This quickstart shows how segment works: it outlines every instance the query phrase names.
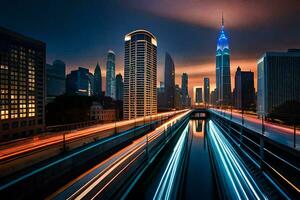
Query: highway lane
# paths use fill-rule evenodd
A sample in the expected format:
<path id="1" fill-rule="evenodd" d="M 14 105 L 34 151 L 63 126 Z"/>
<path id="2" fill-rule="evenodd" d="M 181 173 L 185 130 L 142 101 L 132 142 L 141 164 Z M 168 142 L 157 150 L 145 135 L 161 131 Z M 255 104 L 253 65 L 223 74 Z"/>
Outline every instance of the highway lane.
<path id="1" fill-rule="evenodd" d="M 180 114 L 157 128 L 153 131 L 142 137 L 135 140 L 133 143 L 122 149 L 84 174 L 74 180 L 65 186 L 49 197 L 49 198 L 60 199 L 92 199 L 102 197 L 109 195 L 109 194 L 104 193 L 110 190 L 112 186 L 118 187 L 118 180 L 120 180 L 120 177 L 125 176 L 129 169 L 128 168 L 138 164 L 140 162 L 145 162 L 152 153 L 156 151 L 157 144 L 162 144 L 160 141 L 166 139 L 164 134 L 166 129 L 177 121 L 186 116 L 190 111 L 187 111 L 181 114 Z"/>
<path id="2" fill-rule="evenodd" d="M 63 134 L 65 134 L 65 141 L 68 142 L 73 140 L 78 139 L 95 134 L 101 134 L 101 132 L 121 128 L 127 126 L 131 128 L 131 126 L 135 127 L 135 124 L 139 124 L 156 120 L 176 114 L 184 111 L 172 111 L 170 112 L 162 113 L 155 115 L 146 117 L 142 117 L 131 120 L 127 120 L 121 121 L 114 123 L 103 124 L 81 129 L 82 130 L 76 130 L 66 133 L 56 133 L 52 135 L 43 136 L 37 137 L 33 137 L 32 139 L 23 141 L 17 141 L 16 144 L 10 143 L 7 148 L 3 147 L 0 150 L 0 162 L 4 160 L 12 158 L 25 153 L 29 153 L 32 151 L 47 147 L 56 144 L 63 142 Z"/>
<path id="3" fill-rule="evenodd" d="M 294 130 L 290 128 L 278 125 L 265 121 L 264 124 L 265 129 L 264 134 L 267 137 L 282 144 L 286 145 L 290 147 L 294 148 Z M 262 133 L 262 122 L 261 120 L 249 115 L 243 116 L 244 120 L 244 124 L 242 121 L 242 116 L 241 114 L 236 112 L 232 112 L 232 120 L 231 117 L 231 112 L 227 110 L 216 109 L 214 108 L 210 108 L 211 111 L 232 121 L 241 125 L 245 125 L 243 126 L 258 133 Z M 296 149 L 300 151 L 300 130 L 296 130 Z"/>

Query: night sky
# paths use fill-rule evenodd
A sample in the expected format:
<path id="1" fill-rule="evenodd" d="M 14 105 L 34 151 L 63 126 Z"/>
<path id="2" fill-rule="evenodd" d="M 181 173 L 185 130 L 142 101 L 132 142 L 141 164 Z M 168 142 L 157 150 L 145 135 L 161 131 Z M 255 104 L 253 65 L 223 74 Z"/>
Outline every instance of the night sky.
<path id="1" fill-rule="evenodd" d="M 231 69 L 232 79 L 238 65 L 244 70 L 251 70 L 256 72 L 256 63 L 265 51 L 284 51 L 290 48 L 300 48 L 300 0 L 229 0 L 225 1 L 217 0 L 122 0 L 115 1 L 111 0 L 53 0 L 49 1 L 43 0 L 1 0 L 0 25 L 7 28 L 46 42 L 47 46 L 47 62 L 51 63 L 54 59 L 60 59 L 67 63 L 67 72 L 80 66 L 89 67 L 92 73 L 98 60 L 100 64 L 103 76 L 105 73 L 106 52 L 110 49 L 116 52 L 117 60 L 117 72 L 123 73 L 124 35 L 136 29 L 146 29 L 153 33 L 158 39 L 158 81 L 163 80 L 164 55 L 167 50 L 174 59 L 176 67 L 176 82 L 180 84 L 180 75 L 184 72 L 188 72 L 190 79 L 189 89 L 191 93 L 193 87 L 197 85 L 203 85 L 203 77 L 208 75 L 211 79 L 211 89 L 215 88 L 215 57 L 216 43 L 221 23 L 222 11 L 225 19 L 225 29 L 229 38 L 229 43 L 231 51 Z"/>

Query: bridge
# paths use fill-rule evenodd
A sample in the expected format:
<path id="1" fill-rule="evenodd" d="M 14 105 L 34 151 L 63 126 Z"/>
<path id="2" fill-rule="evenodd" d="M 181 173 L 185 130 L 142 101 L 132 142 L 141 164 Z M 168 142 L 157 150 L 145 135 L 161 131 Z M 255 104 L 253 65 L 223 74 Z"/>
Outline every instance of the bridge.
<path id="1" fill-rule="evenodd" d="M 1 166 L 1 172 L 0 191 L 0 196 L 9 199 L 30 199 L 35 198 L 60 199 L 189 199 L 200 195 L 205 199 L 226 198 L 235 199 L 298 199 L 300 192 L 300 158 L 299 147 L 293 144 L 293 131 L 288 128 L 266 123 L 261 128 L 255 119 L 242 118 L 237 114 L 214 109 L 197 108 L 192 110 L 186 110 L 166 113 L 150 117 L 153 119 L 139 119 L 129 122 L 122 122 L 104 127 L 90 127 L 67 134 L 65 139 L 55 143 L 42 142 L 38 140 L 37 144 L 26 141 L 26 149 L 19 141 L 15 144 L 9 144 L 10 150 L 8 154 L 1 154 L 0 160 Z M 11 151 L 19 146 L 20 151 Z"/>

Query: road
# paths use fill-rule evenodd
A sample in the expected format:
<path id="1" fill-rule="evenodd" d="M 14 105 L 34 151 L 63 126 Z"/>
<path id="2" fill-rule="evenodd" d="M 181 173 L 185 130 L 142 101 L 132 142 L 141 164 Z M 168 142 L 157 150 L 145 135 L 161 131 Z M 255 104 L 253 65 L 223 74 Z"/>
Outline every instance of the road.
<path id="1" fill-rule="evenodd" d="M 38 137 L 34 137 L 29 139 L 27 139 L 6 145 L 2 145 L 0 151 L 0 161 L 15 157 L 21 154 L 27 153 L 35 150 L 43 148 L 60 143 L 64 141 L 67 142 L 78 139 L 95 134 L 98 134 L 104 131 L 117 129 L 126 126 L 130 127 L 134 127 L 136 124 L 153 121 L 154 120 L 158 120 L 164 117 L 170 116 L 184 111 L 172 111 L 170 112 L 166 112 L 151 116 L 137 118 L 132 120 L 127 120 L 121 121 L 114 123 L 103 124 L 85 128 L 78 130 L 74 130 L 66 133 L 57 133 L 44 136 L 42 135 Z"/>
<path id="2" fill-rule="evenodd" d="M 278 125 L 265 121 L 264 122 L 264 129 L 265 127 L 264 135 L 269 138 L 280 143 L 288 146 L 292 148 L 294 148 L 294 130 L 291 128 L 285 127 Z M 235 111 L 232 112 L 232 120 L 231 117 L 231 112 L 227 110 L 216 109 L 214 108 L 210 108 L 211 111 L 217 114 L 225 117 L 230 120 L 231 120 L 236 123 L 243 125 L 243 126 L 252 130 L 258 133 L 262 133 L 262 120 L 255 117 L 251 115 L 243 115 L 244 121 L 243 123 L 242 118 L 242 114 Z M 296 130 L 296 137 L 295 144 L 296 142 L 295 148 L 300 151 L 300 130 Z"/>

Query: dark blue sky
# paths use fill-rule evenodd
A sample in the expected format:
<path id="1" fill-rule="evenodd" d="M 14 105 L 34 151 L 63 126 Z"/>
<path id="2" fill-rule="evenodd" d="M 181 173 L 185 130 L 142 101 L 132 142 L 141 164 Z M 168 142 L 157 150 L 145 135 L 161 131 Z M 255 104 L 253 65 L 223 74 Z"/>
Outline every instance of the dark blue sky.
<path id="1" fill-rule="evenodd" d="M 99 1 L 93 0 L 53 0 L 49 1 L 43 0 L 29 0 L 25 1 L 17 0 L 1 0 L 0 25 L 13 30 L 46 42 L 47 46 L 47 62 L 51 62 L 55 59 L 60 59 L 66 62 L 69 70 L 81 66 L 90 67 L 92 72 L 98 60 L 104 73 L 105 67 L 105 58 L 107 50 L 112 49 L 117 54 L 117 72 L 123 72 L 123 58 L 124 44 L 123 39 L 125 34 L 136 29 L 146 29 L 153 33 L 158 39 L 158 63 L 159 71 L 158 80 L 162 79 L 165 50 L 169 52 L 175 60 L 177 79 L 178 84 L 181 72 L 188 72 L 192 86 L 202 85 L 203 76 L 209 76 L 214 83 L 214 57 L 217 38 L 221 21 L 221 13 L 224 12 L 226 29 L 229 37 L 232 57 L 232 72 L 236 70 L 237 65 L 241 65 L 242 69 L 256 70 L 256 60 L 267 50 L 284 50 L 288 48 L 300 48 L 300 16 L 300 5 L 296 0 L 284 1 L 275 0 L 271 1 L 261 0 L 248 1 L 234 0 L 224 1 L 218 0 L 214 1 L 170 0 L 130 0 L 126 1 L 116 0 Z"/>

